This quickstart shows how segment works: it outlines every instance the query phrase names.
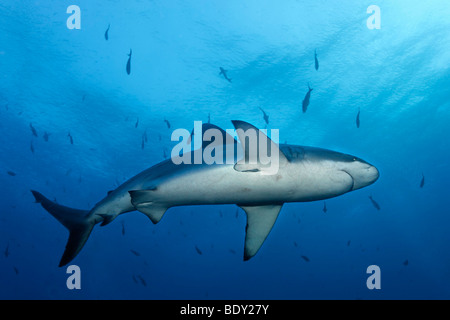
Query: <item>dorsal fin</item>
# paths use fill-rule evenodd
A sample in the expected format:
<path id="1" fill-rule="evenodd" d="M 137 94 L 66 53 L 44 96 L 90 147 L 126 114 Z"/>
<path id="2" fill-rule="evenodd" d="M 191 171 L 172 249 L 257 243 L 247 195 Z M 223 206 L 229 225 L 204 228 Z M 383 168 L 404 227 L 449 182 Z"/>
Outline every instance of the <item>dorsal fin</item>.
<path id="1" fill-rule="evenodd" d="M 226 132 L 226 131 L 219 127 L 213 124 L 209 123 L 202 123 L 202 130 L 201 135 L 202 145 L 202 149 L 203 149 L 212 144 L 218 144 L 216 143 L 225 144 L 235 144 L 237 143 L 236 139 Z M 204 137 L 206 131 L 208 131 L 209 130 L 218 130 L 223 138 L 222 141 L 204 141 L 203 137 Z M 186 144 L 190 144 L 195 133 L 195 129 L 193 129 L 189 138 Z"/>
<path id="2" fill-rule="evenodd" d="M 247 206 L 241 205 L 240 207 L 247 213 L 247 220 L 245 241 L 244 254 L 244 261 L 248 260 L 256 254 L 264 242 L 275 222 L 282 207 L 282 204 L 278 204 L 274 205 L 254 206 Z"/>
<path id="3" fill-rule="evenodd" d="M 261 171 L 274 172 L 278 171 L 278 168 L 284 166 L 289 162 L 285 155 L 279 148 L 278 144 L 274 142 L 261 130 L 246 122 L 238 120 L 231 121 L 235 127 L 235 128 L 241 144 L 244 156 L 243 159 L 235 164 L 234 169 L 241 172 L 256 172 Z"/>

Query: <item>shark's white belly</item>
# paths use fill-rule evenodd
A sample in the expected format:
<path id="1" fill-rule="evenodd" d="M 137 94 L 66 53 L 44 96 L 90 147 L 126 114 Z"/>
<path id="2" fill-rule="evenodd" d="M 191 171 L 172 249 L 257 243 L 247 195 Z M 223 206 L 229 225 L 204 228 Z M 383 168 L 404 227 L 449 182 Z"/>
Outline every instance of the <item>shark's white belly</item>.
<path id="1" fill-rule="evenodd" d="M 215 204 L 226 204 L 259 205 L 288 202 L 301 202 L 318 200 L 333 197 L 348 192 L 352 184 L 351 177 L 344 172 L 338 173 L 334 170 L 324 170 L 322 166 L 315 165 L 311 163 L 293 163 L 284 168 L 280 168 L 276 174 L 268 175 L 261 172 L 241 172 L 234 170 L 233 165 L 191 165 L 196 167 L 178 171 L 177 174 L 161 180 L 153 194 L 152 200 L 168 207 L 184 205 Z"/>

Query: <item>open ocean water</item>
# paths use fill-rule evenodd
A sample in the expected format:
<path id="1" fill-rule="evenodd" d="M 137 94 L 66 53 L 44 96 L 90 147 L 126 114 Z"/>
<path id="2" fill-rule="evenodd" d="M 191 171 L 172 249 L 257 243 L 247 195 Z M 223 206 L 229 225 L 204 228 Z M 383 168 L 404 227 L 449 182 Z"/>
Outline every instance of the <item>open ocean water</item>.
<path id="1" fill-rule="evenodd" d="M 450 4 L 449 0 L 422 1 L 309 1 L 303 0 L 157 1 L 135 0 L 95 1 L 24 1 L 2 0 L 0 6 L 0 299 L 385 299 L 450 299 L 450 142 Z M 138 211 L 121 215 L 105 227 L 96 226 L 82 251 L 66 266 L 58 267 L 69 232 L 36 202 L 30 190 L 36 190 L 61 205 L 88 210 L 126 180 L 169 157 L 174 144 L 170 136 L 176 128 L 192 129 L 195 121 L 210 122 L 225 129 L 234 129 L 231 120 L 244 120 L 260 128 L 279 129 L 280 142 L 325 148 L 358 156 L 379 168 L 380 178 L 371 186 L 324 201 L 284 204 L 275 225 L 256 256 L 243 262 L 246 215 L 237 205 L 180 206 L 169 209 L 157 225 Z M 68 265 L 79 266 L 81 289 L 68 289 Z M 368 289 L 368 266 L 378 266 L 378 288 Z M 312 90 L 306 112 L 301 107 L 309 86 Z"/>

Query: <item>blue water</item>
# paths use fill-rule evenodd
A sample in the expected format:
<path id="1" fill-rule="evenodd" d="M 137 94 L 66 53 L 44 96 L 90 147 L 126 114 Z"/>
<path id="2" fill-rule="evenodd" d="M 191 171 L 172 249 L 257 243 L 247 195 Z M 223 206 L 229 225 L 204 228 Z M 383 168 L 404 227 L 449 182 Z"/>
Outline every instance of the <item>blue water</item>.
<path id="1" fill-rule="evenodd" d="M 0 3 L 0 254 L 0 299 L 450 299 L 450 199 L 448 195 L 450 176 L 450 67 L 450 4 L 447 0 L 425 1 L 260 1 L 143 1 L 21 1 L 5 0 Z M 196 121 L 210 122 L 232 130 L 231 120 L 241 119 L 261 128 L 266 126 L 259 106 L 269 115 L 269 129 L 280 129 L 280 142 L 321 147 L 353 154 L 377 166 L 381 178 L 371 186 L 326 201 L 328 212 L 323 213 L 323 201 L 285 204 L 272 231 L 257 255 L 247 262 L 242 261 L 246 219 L 244 211 L 233 205 L 172 207 L 156 226 L 138 211 L 122 215 L 105 227 L 96 226 L 81 253 L 71 262 L 81 269 L 81 289 L 68 290 L 66 267 L 58 267 L 69 232 L 33 200 L 30 189 L 38 190 L 50 199 L 70 207 L 89 210 L 111 190 L 134 175 L 164 159 L 174 145 L 170 138 L 173 128 L 191 129 Z M 376 264 L 381 270 L 381 289 L 368 290 L 366 268 Z M 81 10 L 81 29 L 68 29 L 66 8 L 75 3 Z M 366 8 L 373 3 L 380 7 L 381 29 L 368 29 Z M 313 89 L 307 113 L 300 109 L 309 84 Z M 219 66 L 227 70 L 231 83 L 219 74 Z M 125 71 L 130 49 L 132 53 L 130 75 Z M 382 210 L 376 210 L 367 196 L 373 196 Z M 314 69 L 314 49 L 320 64 L 319 71 Z M 359 109 L 361 126 L 357 129 L 355 119 Z M 143 133 L 149 138 L 142 150 Z M 103 36 L 110 23 L 108 40 Z M 30 123 L 39 136 L 33 136 Z M 426 183 L 420 188 L 423 173 Z"/>

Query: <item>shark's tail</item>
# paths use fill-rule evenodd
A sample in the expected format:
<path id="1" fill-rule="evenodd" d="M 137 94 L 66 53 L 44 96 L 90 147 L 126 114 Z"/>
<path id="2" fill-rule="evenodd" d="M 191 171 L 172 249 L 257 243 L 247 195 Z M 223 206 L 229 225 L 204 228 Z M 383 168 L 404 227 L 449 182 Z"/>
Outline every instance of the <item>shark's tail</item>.
<path id="1" fill-rule="evenodd" d="M 45 210 L 46 210 L 70 231 L 69 238 L 59 265 L 61 267 L 67 264 L 72 260 L 73 260 L 83 247 L 89 236 L 95 224 L 95 222 L 87 218 L 90 211 L 74 209 L 60 205 L 51 201 L 38 192 L 33 190 L 30 190 L 36 199 L 36 203 L 40 203 Z"/>

